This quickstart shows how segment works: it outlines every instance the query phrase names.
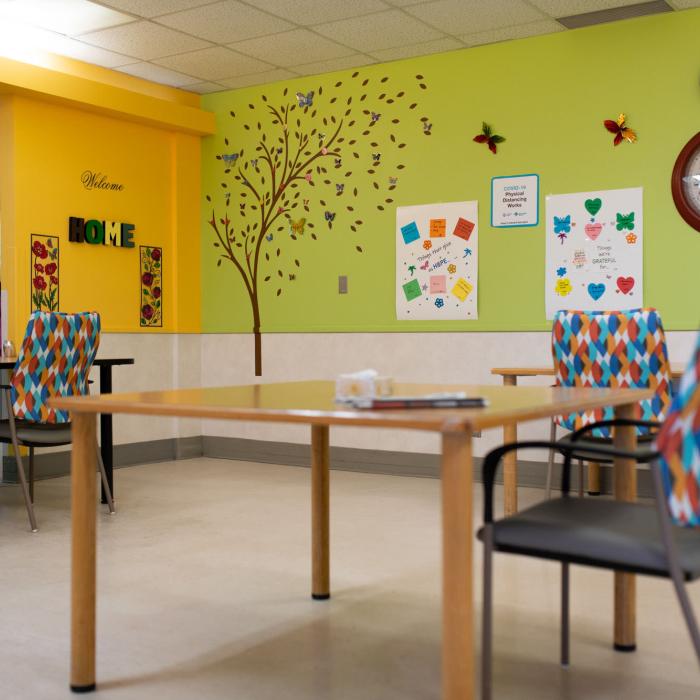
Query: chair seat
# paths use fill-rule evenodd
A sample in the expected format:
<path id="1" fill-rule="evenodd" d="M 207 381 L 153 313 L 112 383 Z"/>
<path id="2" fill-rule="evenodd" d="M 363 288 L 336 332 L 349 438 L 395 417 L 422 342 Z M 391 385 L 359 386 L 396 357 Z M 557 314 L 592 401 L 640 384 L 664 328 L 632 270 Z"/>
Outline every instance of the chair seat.
<path id="1" fill-rule="evenodd" d="M 572 442 L 570 435 L 566 435 L 556 441 L 558 445 L 575 445 L 576 449 L 571 458 L 589 462 L 604 463 L 602 464 L 612 463 L 614 458 L 588 452 L 585 450 L 587 445 L 599 447 L 603 446 L 612 447 L 614 441 L 610 438 L 605 438 L 589 437 Z M 654 434 L 637 435 L 637 444 L 638 444 L 636 461 L 639 463 L 647 463 L 657 456 L 655 452 L 651 449 L 656 435 Z"/>
<path id="2" fill-rule="evenodd" d="M 17 435 L 20 443 L 29 447 L 45 447 L 66 445 L 72 443 L 71 428 L 70 423 L 52 424 L 37 424 L 24 421 L 16 421 Z M 0 442 L 12 443 L 9 420 L 0 420 Z"/>
<path id="3" fill-rule="evenodd" d="M 610 500 L 563 497 L 546 501 L 493 524 L 494 548 L 499 551 L 525 554 L 537 557 L 645 574 L 663 576 L 669 575 L 665 550 L 662 543 L 656 508 L 652 505 L 620 502 Z M 700 528 L 686 528 L 672 527 L 685 580 L 700 578 Z M 483 540 L 483 527 L 477 535 Z"/>

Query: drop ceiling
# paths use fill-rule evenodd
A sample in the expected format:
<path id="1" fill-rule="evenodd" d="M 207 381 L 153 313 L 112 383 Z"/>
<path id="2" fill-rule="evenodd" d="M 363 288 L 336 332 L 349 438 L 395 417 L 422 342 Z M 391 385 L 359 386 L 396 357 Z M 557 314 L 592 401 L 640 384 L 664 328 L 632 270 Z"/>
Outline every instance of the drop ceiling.
<path id="1" fill-rule="evenodd" d="M 647 14 L 700 7 L 700 0 L 661 0 L 640 3 L 634 0 L 119 0 L 0 0 L 0 55 L 4 44 L 11 39 L 49 51 L 192 92 L 208 93 L 291 78 L 560 31 L 571 28 Z"/>

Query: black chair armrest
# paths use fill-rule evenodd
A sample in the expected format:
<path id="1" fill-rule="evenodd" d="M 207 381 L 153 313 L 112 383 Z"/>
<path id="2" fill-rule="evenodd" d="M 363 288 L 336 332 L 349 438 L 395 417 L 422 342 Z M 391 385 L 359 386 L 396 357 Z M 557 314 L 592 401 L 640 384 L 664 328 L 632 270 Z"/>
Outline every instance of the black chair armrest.
<path id="1" fill-rule="evenodd" d="M 565 458 L 563 468 L 562 492 L 567 496 L 570 489 L 570 468 L 572 455 L 577 449 L 575 445 L 544 441 L 527 441 L 523 442 L 505 444 L 489 452 L 484 459 L 483 468 L 484 498 L 484 524 L 493 523 L 493 488 L 499 465 L 504 455 L 514 450 L 527 449 L 556 449 L 563 453 Z M 603 456 L 632 458 L 636 460 L 641 457 L 646 461 L 657 457 L 658 453 L 652 450 L 643 453 L 621 450 L 605 445 L 591 445 L 586 447 L 586 452 Z"/>
<path id="2" fill-rule="evenodd" d="M 661 423 L 657 421 L 650 421 L 638 419 L 628 419 L 616 418 L 614 419 L 604 420 L 589 424 L 571 433 L 569 439 L 573 442 L 577 441 L 582 436 L 596 428 L 622 426 L 630 426 L 654 428 L 661 428 Z"/>

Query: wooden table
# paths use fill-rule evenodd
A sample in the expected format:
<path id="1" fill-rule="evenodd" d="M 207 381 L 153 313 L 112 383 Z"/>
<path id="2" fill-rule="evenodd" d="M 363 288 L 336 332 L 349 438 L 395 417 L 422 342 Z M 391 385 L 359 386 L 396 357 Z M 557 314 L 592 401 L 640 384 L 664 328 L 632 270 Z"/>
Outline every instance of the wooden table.
<path id="1" fill-rule="evenodd" d="M 507 515 L 517 513 L 517 451 L 512 451 L 505 456 L 503 465 L 504 481 L 504 508 Z M 552 365 L 542 366 L 493 368 L 490 374 L 502 376 L 503 386 L 516 386 L 518 377 L 523 376 L 555 376 L 556 372 Z M 513 422 L 503 425 L 503 443 L 517 442 L 517 423 Z M 685 369 L 684 365 L 671 365 L 672 380 L 679 380 Z"/>
<path id="2" fill-rule="evenodd" d="M 100 435 L 101 453 L 109 486 L 113 497 L 115 493 L 113 482 L 113 425 L 112 414 L 102 414 L 100 420 Z M 99 367 L 100 383 L 100 394 L 112 393 L 112 367 L 118 365 L 134 365 L 134 358 L 123 358 L 99 357 L 94 360 L 93 365 Z M 16 357 L 7 357 L 0 360 L 0 370 L 12 370 L 16 363 Z M 101 502 L 107 504 L 106 494 L 102 486 Z"/>
<path id="3" fill-rule="evenodd" d="M 396 394 L 419 395 L 431 392 L 461 390 L 488 398 L 489 407 L 477 409 L 448 409 L 361 411 L 334 404 L 334 383 L 314 381 L 64 398 L 51 400 L 54 407 L 71 410 L 73 430 L 72 474 L 72 548 L 71 689 L 81 692 L 95 689 L 96 528 L 95 478 L 95 414 L 119 413 L 248 421 L 262 421 L 305 424 L 311 427 L 311 478 L 312 510 L 311 593 L 316 600 L 330 597 L 329 534 L 329 429 L 331 425 L 430 431 L 441 434 L 443 646 L 442 657 L 443 700 L 472 700 L 474 679 L 472 564 L 472 432 L 521 421 L 612 405 L 620 417 L 629 417 L 637 401 L 652 395 L 652 391 L 533 387 L 396 385 Z M 635 578 L 626 574 L 616 581 L 615 598 L 616 604 L 615 641 L 634 639 Z M 635 498 L 635 461 L 616 459 L 615 467 L 620 485 L 618 499 Z M 623 429 L 616 432 L 616 445 L 628 449 L 636 444 L 635 429 Z"/>

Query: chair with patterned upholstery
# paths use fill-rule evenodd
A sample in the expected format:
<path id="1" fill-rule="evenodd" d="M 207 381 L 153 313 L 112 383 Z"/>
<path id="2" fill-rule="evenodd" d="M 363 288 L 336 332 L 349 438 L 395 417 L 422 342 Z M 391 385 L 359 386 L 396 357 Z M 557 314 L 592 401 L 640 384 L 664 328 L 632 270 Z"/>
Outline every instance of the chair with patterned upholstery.
<path id="1" fill-rule="evenodd" d="M 552 349 L 556 375 L 556 385 L 568 387 L 637 388 L 653 388 L 656 392 L 653 398 L 640 401 L 635 416 L 641 420 L 663 422 L 671 402 L 672 383 L 665 336 L 660 316 L 653 308 L 620 311 L 558 311 L 554 317 L 552 333 Z M 557 426 L 573 432 L 587 425 L 614 417 L 612 408 L 608 407 L 553 418 L 550 440 L 555 442 Z M 589 461 L 589 480 L 591 471 L 606 460 L 586 459 L 591 456 L 579 451 L 575 456 L 579 461 L 579 494 L 583 493 L 583 461 Z M 611 431 L 606 426 L 591 430 L 584 442 L 610 443 Z M 551 493 L 554 451 L 550 451 L 546 487 L 547 498 Z M 639 442 L 651 442 L 653 437 L 651 428 L 638 427 L 637 431 Z M 590 494 L 598 491 L 589 488 Z"/>
<path id="2" fill-rule="evenodd" d="M 493 498 L 496 473 L 503 456 L 513 450 L 549 448 L 553 443 L 533 441 L 505 445 L 490 452 L 484 460 L 484 525 L 477 536 L 484 542 L 484 593 L 482 635 L 482 700 L 491 699 L 492 587 L 492 551 L 538 557 L 561 562 L 561 664 L 569 664 L 569 568 L 572 563 L 632 573 L 671 578 L 700 665 L 700 630 L 685 587 L 685 583 L 700 579 L 700 332 L 694 351 L 655 443 L 628 453 L 600 443 L 587 448 L 598 458 L 619 456 L 649 462 L 653 478 L 655 503 L 648 504 L 602 499 L 577 498 L 569 495 L 571 459 L 576 450 L 576 439 L 590 431 L 609 433 L 614 426 L 626 425 L 647 431 L 655 422 L 636 419 L 613 419 L 590 423 L 574 433 L 570 442 L 556 447 L 564 453 L 562 497 L 539 503 L 512 516 L 495 521 L 493 515 Z M 635 647 L 615 647 L 627 652 Z"/>
<path id="3" fill-rule="evenodd" d="M 88 391 L 88 374 L 99 346 L 100 326 L 100 314 L 89 312 L 72 314 L 36 311 L 31 315 L 8 387 L 4 385 L 8 418 L 0 421 L 0 442 L 13 444 L 19 478 L 32 530 L 38 531 L 33 505 L 34 497 L 34 448 L 39 447 L 51 447 L 71 444 L 71 429 L 68 412 L 49 407 L 48 400 L 56 396 L 86 395 Z M 99 449 L 97 449 L 98 461 L 110 511 L 115 511 Z M 29 448 L 29 484 L 25 473 L 21 456 L 21 447 Z"/>

